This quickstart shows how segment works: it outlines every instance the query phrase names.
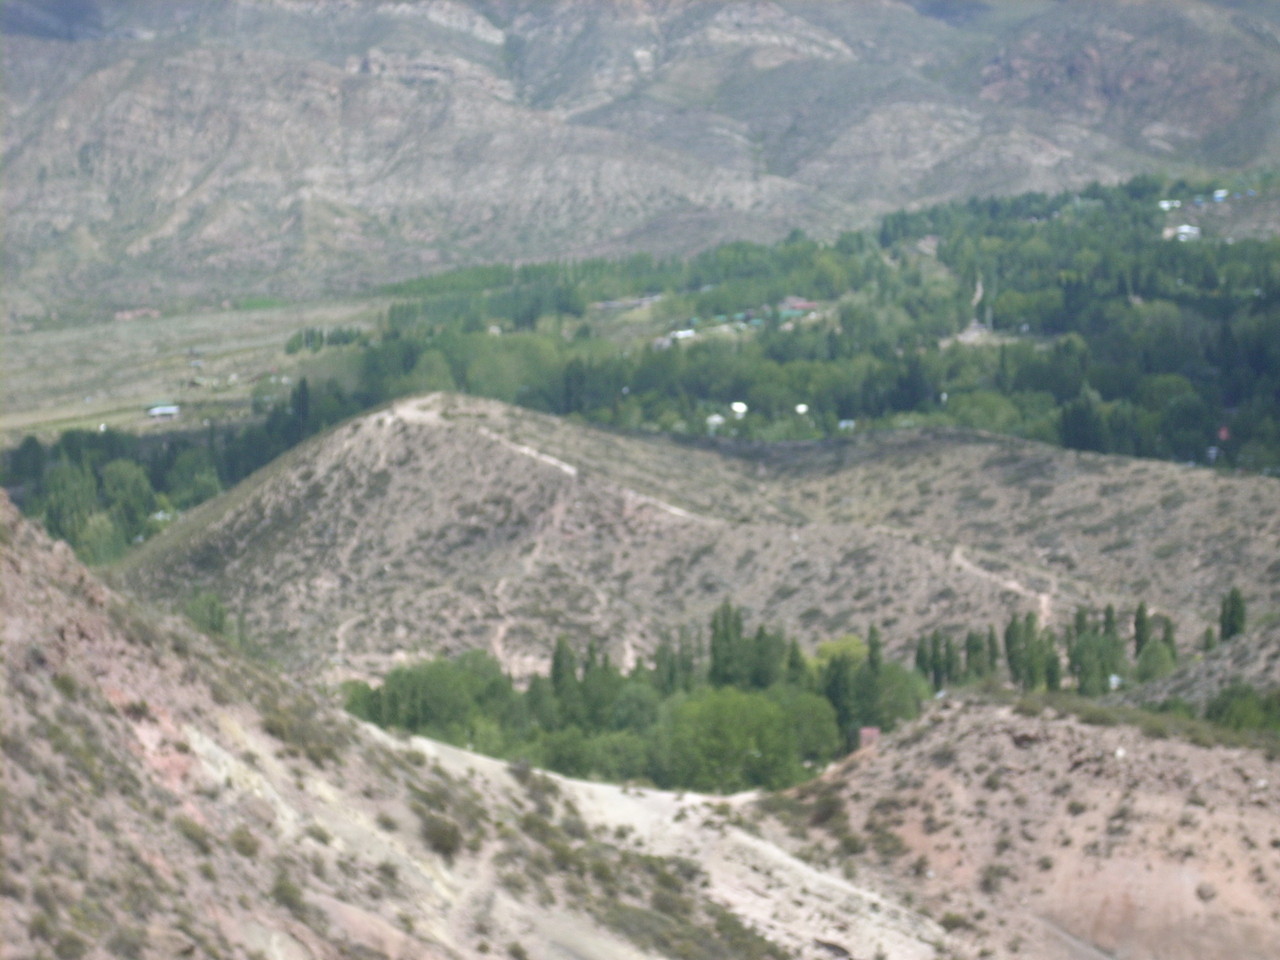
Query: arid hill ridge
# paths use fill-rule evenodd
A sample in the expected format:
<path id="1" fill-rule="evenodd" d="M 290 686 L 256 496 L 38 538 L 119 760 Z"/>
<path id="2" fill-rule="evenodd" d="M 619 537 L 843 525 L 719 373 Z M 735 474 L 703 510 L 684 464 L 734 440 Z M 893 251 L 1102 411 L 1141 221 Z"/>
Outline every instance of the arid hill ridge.
<path id="1" fill-rule="evenodd" d="M 826 237 L 903 206 L 977 194 L 1063 189 L 1149 170 L 1229 173 L 1274 163 L 1280 151 L 1275 98 L 1280 85 L 1280 19 L 1272 5 L 1210 2 L 1048 3 L 813 2 L 442 0 L 383 2 L 240 0 L 223 4 L 86 0 L 49 5 L 19 2 L 4 5 L 4 152 L 6 312 L 18 319 L 103 318 L 120 309 L 256 295 L 309 296 L 355 290 L 458 263 L 694 250 L 728 238 L 770 239 L 798 228 Z"/>
<path id="2" fill-rule="evenodd" d="M 730 960 L 711 933 L 736 916 L 800 958 L 820 956 L 811 938 L 882 943 L 902 957 L 928 959 L 942 931 L 927 917 L 834 873 L 802 892 L 816 872 L 788 851 L 728 824 L 716 798 L 655 793 L 556 779 L 422 739 L 397 740 L 352 718 L 180 622 L 160 618 L 107 588 L 0 496 L 0 601 L 3 605 L 2 820 L 5 843 L 0 870 L 0 950 L 5 956 L 60 955 L 151 958 L 477 958 L 517 944 L 532 955 L 571 954 L 593 960 L 671 955 L 646 940 L 645 929 L 714 945 L 707 960 Z M 738 893 L 760 861 L 792 878 L 805 922 L 769 920 L 764 905 Z M 682 893 L 679 923 L 651 910 L 647 902 L 659 880 Z M 545 845 L 556 842 L 570 862 L 553 865 Z M 766 945 L 758 934 L 745 934 L 738 947 Z M 581 879 L 587 862 L 594 866 L 591 890 Z"/>
<path id="3" fill-rule="evenodd" d="M 1191 650 L 1232 585 L 1242 588 L 1262 636 L 1277 627 L 1272 612 L 1280 600 L 1280 519 L 1268 506 L 1277 502 L 1277 481 L 1154 462 L 1077 453 L 1008 438 L 955 431 L 910 430 L 860 435 L 839 443 L 717 448 L 645 436 L 624 436 L 475 398 L 435 393 L 357 418 L 305 444 L 236 490 L 193 511 L 135 554 L 115 575 L 144 595 L 171 604 L 204 589 L 217 593 L 255 642 L 267 644 L 290 663 L 334 679 L 381 674 L 391 662 L 435 652 L 487 648 L 520 675 L 544 667 L 558 635 L 582 645 L 593 638 L 621 664 L 651 653 L 661 638 L 704 629 L 711 610 L 726 598 L 746 608 L 749 620 L 780 628 L 809 643 L 878 625 L 900 653 L 924 631 L 1000 627 L 1012 613 L 1036 612 L 1044 623 L 1063 625 L 1081 604 L 1098 612 L 1109 602 L 1128 618 L 1140 600 L 1176 621 L 1184 650 Z"/>
<path id="4" fill-rule="evenodd" d="M 173 619 L 165 620 L 113 592 L 0 499 L 0 601 L 4 608 L 0 823 L 6 839 L 0 870 L 0 948 L 6 954 L 162 958 L 479 958 L 504 952 L 598 960 L 674 956 L 726 960 L 759 953 L 768 942 L 801 960 L 846 956 L 923 960 L 937 956 L 1093 960 L 1103 951 L 1143 960 L 1264 960 L 1280 946 L 1276 877 L 1280 872 L 1280 790 L 1272 762 L 1255 750 L 1198 747 L 1122 726 L 1096 727 L 1054 713 L 975 702 L 939 703 L 914 723 L 785 795 L 718 797 L 575 781 L 524 769 L 419 738 L 394 738 L 342 715 L 298 686 Z"/>

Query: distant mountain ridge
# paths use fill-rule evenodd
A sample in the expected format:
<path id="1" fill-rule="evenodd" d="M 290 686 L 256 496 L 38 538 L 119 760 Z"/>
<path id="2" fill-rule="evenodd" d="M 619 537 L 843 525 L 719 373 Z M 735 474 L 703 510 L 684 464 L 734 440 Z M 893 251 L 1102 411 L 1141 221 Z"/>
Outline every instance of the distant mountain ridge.
<path id="1" fill-rule="evenodd" d="M 1226 171 L 1271 163 L 1280 155 L 1276 93 L 1280 86 L 1280 15 L 1269 5 L 1185 2 L 984 4 L 771 2 L 436 0 L 403 3 L 249 0 L 220 4 L 66 0 L 54 5 L 6 4 L 3 150 L 5 310 L 13 318 L 41 319 L 55 309 L 76 317 L 185 297 L 207 302 L 252 293 L 311 295 L 358 289 L 464 262 L 690 250 L 729 238 L 768 239 L 797 227 L 825 236 L 905 205 L 973 194 L 1059 189 L 1151 169 Z"/>

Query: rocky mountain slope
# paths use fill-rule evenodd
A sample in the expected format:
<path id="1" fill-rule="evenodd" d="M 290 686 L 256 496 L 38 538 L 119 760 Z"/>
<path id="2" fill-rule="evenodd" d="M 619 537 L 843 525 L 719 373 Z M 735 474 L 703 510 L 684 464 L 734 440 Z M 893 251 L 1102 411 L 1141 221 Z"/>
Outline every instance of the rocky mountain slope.
<path id="1" fill-rule="evenodd" d="M 300 447 L 229 494 L 193 511 L 135 553 L 115 575 L 145 596 L 173 604 L 206 589 L 217 594 L 248 636 L 291 664 L 333 680 L 380 675 L 394 662 L 435 652 L 487 648 L 518 675 L 545 668 L 558 635 L 582 645 L 593 638 L 622 665 L 651 652 L 662 637 L 704 630 L 712 609 L 727 598 L 746 609 L 749 620 L 779 627 L 809 643 L 878 625 L 899 654 L 924 631 L 1000 627 L 1012 613 L 1036 612 L 1044 623 L 1066 624 L 1081 604 L 1097 612 L 1110 602 L 1127 618 L 1140 600 L 1176 621 L 1186 650 L 1216 618 L 1219 600 L 1234 584 L 1244 591 L 1258 636 L 1274 634 L 1280 594 L 1280 519 L 1269 508 L 1280 491 L 1274 478 L 1231 476 L 1165 463 L 1083 454 L 1007 438 L 956 432 L 899 431 L 831 443 L 719 449 L 609 433 L 485 400 L 438 394 L 402 402 L 354 420 Z"/>
<path id="2" fill-rule="evenodd" d="M 396 739 L 343 716 L 296 685 L 175 620 L 162 620 L 111 591 L 0 500 L 0 595 L 4 673 L 0 819 L 5 841 L 0 871 L 0 947 L 7 956 L 274 958 L 556 956 L 615 958 L 1039 957 L 1048 960 L 1090 960 L 1101 955 L 1249 960 L 1274 956 L 1280 941 L 1280 801 L 1273 763 L 1256 751 L 1212 749 L 1145 737 L 1132 728 L 1086 726 L 1071 718 L 980 703 L 942 704 L 908 727 L 786 795 L 717 798 L 571 781 L 415 738 Z"/>
<path id="3" fill-rule="evenodd" d="M 962 702 L 941 705 L 876 752 L 857 754 L 799 792 L 796 803 L 774 800 L 770 808 L 823 837 L 809 854 L 817 863 L 836 862 L 860 841 L 879 851 L 881 866 L 860 863 L 859 877 L 875 876 L 956 934 L 960 955 L 1002 955 L 1153 958 L 1272 957 L 1280 947 L 1280 833 L 1276 817 L 1280 793 L 1274 762 L 1256 751 L 1209 749 L 1167 739 L 1159 731 L 1091 724 L 1054 713 Z"/>
<path id="4" fill-rule="evenodd" d="M 190 296 L 208 302 L 253 291 L 293 295 L 350 290 L 464 261 L 582 256 L 645 249 L 670 254 L 731 237 L 768 238 L 797 227 L 828 235 L 905 204 L 979 193 L 1058 189 L 1154 168 L 1231 170 L 1274 161 L 1278 152 L 1275 91 L 1280 88 L 1280 28 L 1272 5 L 1193 1 L 1128 3 L 870 3 L 517 0 L 147 2 L 143 0 L 5 4 L 3 157 L 5 312 L 14 318 L 90 317 Z"/>
<path id="5" fill-rule="evenodd" d="M 735 827 L 720 800 L 563 781 L 418 739 L 400 741 L 362 725 L 175 621 L 161 622 L 105 587 L 4 502 L 0 503 L 0 601 L 3 605 L 3 860 L 0 872 L 0 951 L 6 956 L 277 958 L 477 957 L 496 954 L 596 958 L 688 957 L 821 956 L 813 937 L 850 945 L 882 944 L 896 956 L 926 959 L 945 935 L 932 921 L 836 874 L 824 875 L 779 847 Z M 804 922 L 767 921 L 764 904 L 741 893 L 761 861 L 785 875 Z"/>

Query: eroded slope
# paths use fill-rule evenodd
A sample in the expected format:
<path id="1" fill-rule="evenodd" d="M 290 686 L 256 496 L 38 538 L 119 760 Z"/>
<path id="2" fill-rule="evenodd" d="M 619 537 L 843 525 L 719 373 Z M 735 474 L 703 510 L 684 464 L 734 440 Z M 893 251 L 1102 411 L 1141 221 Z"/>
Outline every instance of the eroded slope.
<path id="1" fill-rule="evenodd" d="M 0 600 L 3 604 L 3 861 L 0 873 L 0 950 L 4 955 L 323 958 L 539 956 L 571 955 L 591 960 L 672 956 L 727 960 L 743 957 L 820 956 L 814 936 L 849 945 L 882 944 L 896 956 L 926 959 L 943 933 L 928 919 L 839 875 L 825 875 L 735 824 L 732 807 L 710 798 L 574 783 L 418 739 L 399 741 L 349 718 L 175 622 L 159 623 L 107 589 L 0 500 Z M 790 877 L 796 922 L 779 923 L 752 889 L 752 876 L 762 858 Z"/>
<path id="2" fill-rule="evenodd" d="M 1036 612 L 1045 623 L 1064 624 L 1082 603 L 1097 611 L 1111 602 L 1127 617 L 1140 599 L 1178 622 L 1184 647 L 1191 649 L 1229 586 L 1239 585 L 1259 620 L 1280 600 L 1280 515 L 1265 512 L 1278 496 L 1274 479 L 1227 476 L 1168 464 L 1080 454 L 988 435 L 917 432 L 869 435 L 843 443 L 720 450 L 657 438 L 619 436 L 482 400 L 432 394 L 356 419 L 303 446 L 234 492 L 193 512 L 130 559 L 120 574 L 139 591 L 172 604 L 203 589 L 216 592 L 251 640 L 331 679 L 381 674 L 394 661 L 441 651 L 487 648 L 519 675 L 545 665 L 558 635 L 583 645 L 593 638 L 621 664 L 650 653 L 662 637 L 703 627 L 712 609 L 726 598 L 746 608 L 748 616 L 813 642 L 878 624 L 895 650 L 908 647 L 922 631 L 1002 625 L 1012 613 Z"/>

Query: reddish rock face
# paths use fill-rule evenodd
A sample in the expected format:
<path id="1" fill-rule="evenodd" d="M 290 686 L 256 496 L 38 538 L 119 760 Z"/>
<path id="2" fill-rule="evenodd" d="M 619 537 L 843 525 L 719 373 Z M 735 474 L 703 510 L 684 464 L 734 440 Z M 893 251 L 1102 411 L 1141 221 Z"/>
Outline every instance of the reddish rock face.
<path id="1" fill-rule="evenodd" d="M 1009 41 L 981 70 L 980 96 L 984 101 L 1039 109 L 1112 131 L 1135 147 L 1167 152 L 1213 148 L 1207 140 L 1253 115 L 1276 91 L 1278 77 L 1275 60 L 1258 50 L 1245 53 L 1232 46 L 1232 32 L 1208 31 L 1194 13 L 1161 8 L 1157 5 L 1081 5 L 1045 18 Z M 1238 17 L 1234 27 L 1246 36 L 1266 27 Z"/>

